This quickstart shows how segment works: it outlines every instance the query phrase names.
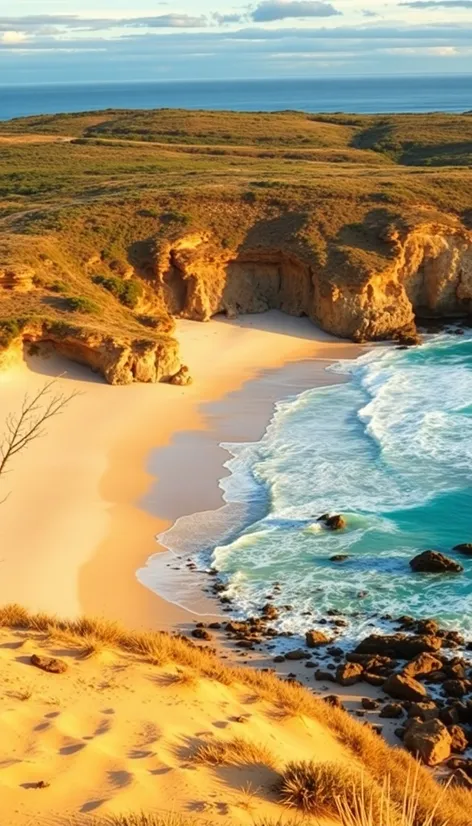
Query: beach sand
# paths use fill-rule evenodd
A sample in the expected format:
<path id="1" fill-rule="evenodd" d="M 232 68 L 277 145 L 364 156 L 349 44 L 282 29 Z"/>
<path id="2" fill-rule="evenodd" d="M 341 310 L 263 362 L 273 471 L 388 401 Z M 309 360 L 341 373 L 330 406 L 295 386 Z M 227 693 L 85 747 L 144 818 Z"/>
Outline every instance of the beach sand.
<path id="1" fill-rule="evenodd" d="M 19 408 L 25 393 L 32 393 L 52 377 L 59 376 L 54 392 L 79 392 L 60 416 L 49 422 L 46 435 L 13 460 L 11 472 L 2 479 L 2 518 L 0 526 L 0 603 L 19 602 L 27 608 L 70 616 L 89 614 L 120 620 L 129 626 L 168 629 L 188 623 L 192 616 L 159 597 L 139 583 L 135 574 L 158 549 L 155 537 L 182 515 L 219 508 L 223 503 L 217 482 L 224 474 L 223 465 L 229 456 L 218 446 L 221 441 L 250 441 L 261 437 L 277 400 L 309 387 L 330 382 L 324 368 L 335 359 L 355 356 L 360 348 L 323 333 L 309 321 L 272 312 L 231 321 L 218 318 L 207 324 L 179 321 L 177 331 L 184 359 L 189 365 L 195 382 L 187 388 L 158 385 L 108 386 L 87 369 L 58 358 L 31 357 L 0 375 L 0 421 Z M 202 613 L 215 611 L 214 603 L 201 601 Z"/>

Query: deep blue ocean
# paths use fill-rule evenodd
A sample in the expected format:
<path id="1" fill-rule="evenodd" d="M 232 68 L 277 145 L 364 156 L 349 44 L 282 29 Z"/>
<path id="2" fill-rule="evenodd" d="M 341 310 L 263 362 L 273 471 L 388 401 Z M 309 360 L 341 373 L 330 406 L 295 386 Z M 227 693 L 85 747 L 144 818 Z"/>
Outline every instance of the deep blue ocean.
<path id="1" fill-rule="evenodd" d="M 223 81 L 115 83 L 0 86 L 0 120 L 28 115 L 124 108 L 146 109 L 151 108 L 171 108 L 256 111 L 300 110 L 310 112 L 353 112 L 357 113 L 396 112 L 427 112 L 431 111 L 460 112 L 472 109 L 472 73 L 471 75 L 356 77 L 336 78 Z"/>

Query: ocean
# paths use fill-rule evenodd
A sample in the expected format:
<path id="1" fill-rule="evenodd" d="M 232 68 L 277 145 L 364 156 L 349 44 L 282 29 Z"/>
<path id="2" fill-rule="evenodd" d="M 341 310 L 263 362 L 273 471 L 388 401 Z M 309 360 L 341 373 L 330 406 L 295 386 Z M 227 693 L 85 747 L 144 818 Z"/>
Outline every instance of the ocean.
<path id="1" fill-rule="evenodd" d="M 276 604 L 293 606 L 279 621 L 278 629 L 301 634 L 331 612 L 347 619 L 345 638 L 350 641 L 382 625 L 382 618 L 399 616 L 434 617 L 450 627 L 472 631 L 472 560 L 452 551 L 454 545 L 472 541 L 472 333 L 460 337 L 452 333 L 433 336 L 423 346 L 406 349 L 381 344 L 355 360 L 339 362 L 328 368 L 350 379 L 344 383 L 308 390 L 279 404 L 262 439 L 258 443 L 224 445 L 230 457 L 226 466 L 231 473 L 221 481 L 227 511 L 242 505 L 255 517 L 242 529 L 193 556 L 200 567 L 214 566 L 228 585 L 234 611 L 242 617 L 258 613 L 276 582 L 280 589 Z M 408 563 L 417 554 L 428 549 L 438 550 L 461 562 L 466 571 L 458 575 L 414 574 Z M 192 524 L 185 519 L 159 538 L 163 544 L 185 555 L 189 548 L 189 531 L 205 530 L 205 515 L 200 524 L 197 516 Z M 342 513 L 348 522 L 345 531 L 329 532 L 316 519 L 325 512 Z M 186 604 L 189 592 L 174 595 L 176 601 Z M 333 555 L 348 556 L 344 562 L 330 561 Z"/>
<path id="2" fill-rule="evenodd" d="M 447 112 L 461 112 L 472 109 L 472 74 L 467 75 L 339 77 L 308 79 L 170 82 L 62 84 L 30 85 L 0 85 L 0 120 L 30 115 L 129 108 L 140 109 L 159 108 L 210 109 L 214 110 L 261 111 L 299 110 L 309 112 L 346 112 L 365 113 L 442 111 Z"/>

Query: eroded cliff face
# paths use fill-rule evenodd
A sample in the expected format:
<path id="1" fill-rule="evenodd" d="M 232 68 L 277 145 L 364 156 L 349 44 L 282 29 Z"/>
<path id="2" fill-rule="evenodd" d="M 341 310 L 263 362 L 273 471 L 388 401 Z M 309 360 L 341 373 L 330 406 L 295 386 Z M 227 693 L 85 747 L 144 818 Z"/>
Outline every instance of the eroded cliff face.
<path id="1" fill-rule="evenodd" d="M 163 248 L 156 266 L 157 286 L 169 311 L 175 315 L 205 322 L 219 312 L 229 316 L 279 309 L 292 315 L 306 315 L 325 330 L 337 335 L 358 340 L 390 337 L 413 325 L 416 318 L 462 316 L 472 313 L 472 233 L 459 224 L 424 223 L 409 231 L 392 233 L 388 240 L 391 248 L 385 266 L 357 277 L 352 273 L 330 271 L 310 261 L 308 257 L 282 248 L 252 248 L 234 252 L 217 246 L 208 233 L 193 234 Z"/>
<path id="2" fill-rule="evenodd" d="M 263 244 L 252 241 L 236 250 L 224 247 L 208 232 L 189 233 L 174 241 L 166 241 L 155 254 L 154 279 L 146 277 L 145 295 L 151 312 L 158 308 L 169 322 L 162 335 L 140 339 L 101 332 L 89 326 L 47 321 L 28 322 L 0 356 L 3 365 L 15 360 L 20 343 L 48 343 L 60 354 L 90 367 L 112 384 L 165 381 L 181 385 L 190 383 L 189 371 L 181 365 L 177 342 L 167 334 L 172 327 L 171 315 L 205 322 L 220 312 L 232 317 L 242 313 L 258 313 L 275 308 L 294 316 L 306 315 L 325 330 L 339 336 L 356 340 L 392 338 L 407 330 L 411 341 L 415 341 L 414 330 L 416 318 L 472 315 L 472 233 L 450 216 L 433 220 L 426 211 L 411 229 L 379 231 L 378 244 L 374 235 L 375 255 L 363 255 L 362 240 L 358 247 L 353 244 L 345 251 L 340 244 L 320 256 L 306 242 L 299 245 L 291 232 L 273 236 Z M 0 269 L 0 292 L 5 296 L 17 291 L 29 291 L 33 284 L 34 271 L 29 267 Z"/>
<path id="3" fill-rule="evenodd" d="M 178 342 L 170 338 L 160 343 L 144 340 L 140 342 L 121 341 L 92 331 L 80 330 L 58 333 L 53 329 L 40 325 L 29 325 L 3 354 L 1 363 L 6 366 L 19 357 L 25 345 L 49 345 L 56 353 L 73 361 L 87 366 L 104 377 L 110 385 L 124 385 L 136 382 L 177 382 L 183 370 L 179 355 Z"/>

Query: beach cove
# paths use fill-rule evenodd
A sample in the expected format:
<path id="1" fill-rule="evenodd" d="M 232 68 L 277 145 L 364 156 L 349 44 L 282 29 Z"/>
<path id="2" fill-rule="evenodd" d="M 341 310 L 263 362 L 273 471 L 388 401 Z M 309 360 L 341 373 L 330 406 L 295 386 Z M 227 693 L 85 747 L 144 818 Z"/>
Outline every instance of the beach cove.
<path id="1" fill-rule="evenodd" d="M 86 369 L 53 356 L 28 358 L 28 364 L 18 363 L 1 376 L 1 416 L 17 410 L 25 394 L 35 391 L 54 376 L 58 376 L 57 392 L 79 392 L 59 418 L 51 423 L 47 435 L 21 456 L 4 483 L 9 498 L 3 505 L 1 536 L 1 602 L 20 602 L 30 609 L 71 616 L 86 614 L 120 620 L 128 625 L 168 630 L 195 618 L 138 584 L 136 573 L 158 549 L 155 538 L 181 516 L 222 506 L 219 484 L 227 454 L 219 446 L 221 441 L 254 441 L 262 437 L 277 400 L 338 378 L 324 373 L 330 362 L 359 354 L 361 348 L 323 333 L 306 319 L 293 319 L 276 312 L 229 321 L 217 318 L 208 324 L 178 322 L 177 336 L 195 382 L 188 389 L 156 384 L 109 388 Z M 203 600 L 199 610 L 204 613 L 215 607 L 212 602 Z"/>

